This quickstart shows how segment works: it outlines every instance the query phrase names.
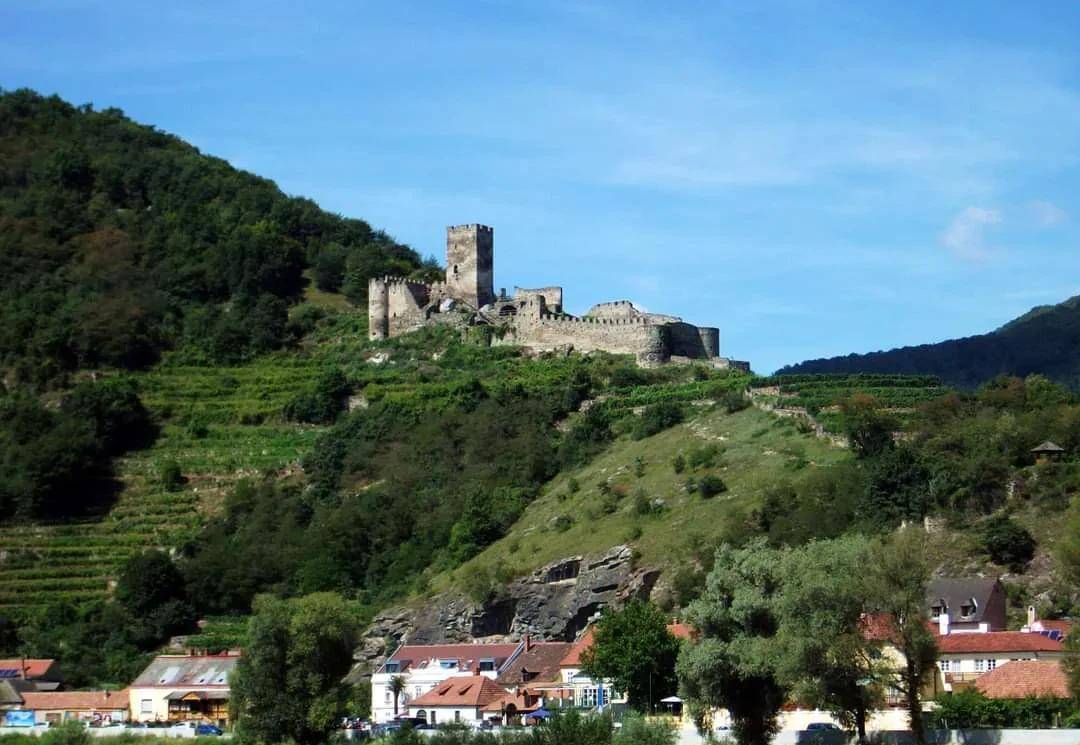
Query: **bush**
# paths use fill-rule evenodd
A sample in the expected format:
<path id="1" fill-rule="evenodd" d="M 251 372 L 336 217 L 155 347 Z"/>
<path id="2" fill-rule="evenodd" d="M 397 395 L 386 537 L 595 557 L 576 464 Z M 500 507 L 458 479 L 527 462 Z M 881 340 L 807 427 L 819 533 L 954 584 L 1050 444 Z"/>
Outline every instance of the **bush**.
<path id="1" fill-rule="evenodd" d="M 677 474 L 683 473 L 687 465 L 685 457 L 680 453 L 673 458 L 672 463 L 673 470 Z"/>
<path id="2" fill-rule="evenodd" d="M 750 402 L 741 390 L 729 390 L 724 393 L 720 401 L 720 403 L 728 414 L 732 414 L 750 407 Z"/>
<path id="3" fill-rule="evenodd" d="M 727 486 L 720 478 L 711 474 L 709 474 L 702 477 L 698 483 L 698 490 L 702 497 L 708 499 L 727 490 Z"/>
<path id="4" fill-rule="evenodd" d="M 638 420 L 633 430 L 633 437 L 640 440 L 658 433 L 680 423 L 684 420 L 684 413 L 682 407 L 672 402 L 660 402 L 646 407 L 642 415 Z"/>
<path id="5" fill-rule="evenodd" d="M 177 491 L 181 489 L 186 482 L 186 478 L 184 477 L 179 463 L 174 460 L 169 460 L 162 464 L 159 476 L 159 483 L 162 489 L 169 491 Z"/>
<path id="6" fill-rule="evenodd" d="M 982 531 L 983 544 L 992 561 L 1010 568 L 1013 572 L 1022 573 L 1034 555 L 1036 543 L 1032 535 L 1023 526 L 1006 516 L 1000 515 L 988 520 L 984 525 Z"/>
<path id="7" fill-rule="evenodd" d="M 674 729 L 663 722 L 650 723 L 639 715 L 629 714 L 622 720 L 622 726 L 616 733 L 612 739 L 612 745 L 675 745 L 678 738 L 677 733 Z"/>
<path id="8" fill-rule="evenodd" d="M 287 419 L 308 423 L 331 423 L 346 406 L 350 389 L 344 374 L 339 369 L 330 369 L 320 375 L 312 392 L 299 394 L 285 405 L 284 414 Z"/>

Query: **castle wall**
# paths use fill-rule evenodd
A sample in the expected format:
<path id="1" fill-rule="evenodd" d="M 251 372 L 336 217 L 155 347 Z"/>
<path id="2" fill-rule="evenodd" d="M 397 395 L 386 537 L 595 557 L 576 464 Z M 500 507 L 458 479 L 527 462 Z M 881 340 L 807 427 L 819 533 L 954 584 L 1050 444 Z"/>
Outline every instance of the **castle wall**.
<path id="1" fill-rule="evenodd" d="M 563 287 L 550 286 L 536 289 L 514 287 L 514 299 L 519 301 L 534 296 L 539 296 L 543 298 L 548 308 L 556 312 L 561 312 L 563 307 Z"/>
<path id="2" fill-rule="evenodd" d="M 369 280 L 368 305 L 369 339 L 374 340 L 381 340 L 389 338 L 388 282 L 384 279 L 373 278 Z"/>
<path id="3" fill-rule="evenodd" d="M 493 273 L 494 257 L 493 229 L 487 226 L 472 224 L 447 227 L 447 253 L 446 282 L 452 296 L 477 308 L 493 302 L 495 298 Z"/>
<path id="4" fill-rule="evenodd" d="M 696 359 L 706 359 L 718 356 L 719 348 L 719 329 L 707 327 L 699 327 L 681 322 L 670 324 L 671 334 L 671 355 Z"/>
<path id="5" fill-rule="evenodd" d="M 516 320 L 514 334 L 504 342 L 520 344 L 543 350 L 570 347 L 579 352 L 605 351 L 617 354 L 633 354 L 641 364 L 651 365 L 666 362 L 670 356 L 670 337 L 668 327 L 649 324 L 643 320 L 629 319 L 606 319 L 563 317 L 544 314 L 535 318 L 523 313 Z"/>

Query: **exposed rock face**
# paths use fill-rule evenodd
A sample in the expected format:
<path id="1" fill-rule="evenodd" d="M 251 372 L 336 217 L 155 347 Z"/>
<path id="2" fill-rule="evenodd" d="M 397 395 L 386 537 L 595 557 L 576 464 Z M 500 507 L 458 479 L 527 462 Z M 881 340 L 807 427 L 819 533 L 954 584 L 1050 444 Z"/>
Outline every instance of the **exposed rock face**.
<path id="1" fill-rule="evenodd" d="M 535 639 L 572 641 L 606 605 L 620 606 L 632 598 L 648 599 L 659 575 L 659 570 L 634 567 L 631 548 L 619 546 L 598 557 L 571 557 L 541 568 L 529 575 L 512 582 L 495 598 L 480 605 L 459 594 L 446 594 L 433 597 L 421 607 L 400 609 L 383 613 L 375 618 L 355 655 L 360 666 L 374 667 L 402 641 L 419 644 L 491 640 L 517 640 L 528 634 Z"/>

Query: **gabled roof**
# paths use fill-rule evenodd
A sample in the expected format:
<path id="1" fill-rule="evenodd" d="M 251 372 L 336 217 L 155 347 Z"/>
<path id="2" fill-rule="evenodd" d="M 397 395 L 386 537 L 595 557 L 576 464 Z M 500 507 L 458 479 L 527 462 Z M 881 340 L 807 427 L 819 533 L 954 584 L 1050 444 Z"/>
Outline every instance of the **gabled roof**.
<path id="1" fill-rule="evenodd" d="M 1048 696 L 1064 699 L 1070 697 L 1066 674 L 1058 660 L 1036 660 L 1034 661 L 1011 661 L 998 667 L 994 670 L 981 675 L 975 682 L 975 686 L 987 697 L 1001 699 L 1016 699 L 1031 696 Z"/>
<path id="2" fill-rule="evenodd" d="M 558 681 L 560 674 L 560 664 L 574 645 L 567 642 L 534 642 L 501 671 L 495 681 L 503 686 L 518 686 L 526 684 Z"/>
<path id="3" fill-rule="evenodd" d="M 28 691 L 36 691 L 37 689 L 35 682 L 21 679 L 13 679 L 7 680 L 0 680 L 0 705 L 17 705 L 23 702 L 22 694 Z"/>
<path id="4" fill-rule="evenodd" d="M 979 623 L 984 620 L 984 615 L 990 606 L 991 597 L 1001 586 L 999 580 L 983 578 L 940 578 L 931 581 L 928 586 L 927 595 L 927 607 L 931 607 L 941 599 L 946 602 L 950 622 Z M 960 608 L 971 600 L 975 600 L 975 612 L 969 616 L 960 617 Z"/>
<path id="5" fill-rule="evenodd" d="M 224 655 L 165 655 L 156 657 L 131 685 L 131 687 L 164 687 L 189 688 L 224 687 L 228 686 L 228 678 L 234 669 L 240 657 L 234 653 Z"/>
<path id="6" fill-rule="evenodd" d="M 419 697 L 409 701 L 409 708 L 448 707 L 452 706 L 471 707 L 482 707 L 505 696 L 508 691 L 484 675 L 475 674 L 449 678 Z"/>
<path id="7" fill-rule="evenodd" d="M 560 667 L 580 667 L 582 655 L 592 645 L 595 633 L 594 627 L 589 626 L 578 640 L 574 642 L 566 656 L 560 662 Z"/>
<path id="8" fill-rule="evenodd" d="M 520 645 L 515 643 L 507 644 L 455 644 L 433 645 L 404 645 L 394 652 L 386 661 L 399 663 L 399 672 L 426 669 L 443 661 L 456 661 L 456 669 L 462 672 L 471 672 L 478 668 L 480 661 L 492 659 L 495 670 L 499 670 L 516 651 Z M 385 663 L 377 672 L 386 672 Z"/>
<path id="9" fill-rule="evenodd" d="M 28 658 L 12 658 L 8 659 L 0 659 L 0 679 L 22 678 L 33 679 L 43 677 L 50 673 L 57 673 L 53 668 L 56 663 L 54 659 Z"/>
<path id="10" fill-rule="evenodd" d="M 80 691 L 48 692 L 22 692 L 23 706 L 28 709 L 37 710 L 92 711 L 126 710 L 129 706 L 129 691 L 125 689 L 121 691 Z"/>
<path id="11" fill-rule="evenodd" d="M 1053 652 L 1063 650 L 1062 641 L 1052 639 L 1040 633 L 1011 631 L 971 633 L 956 633 L 937 637 L 940 654 L 1008 653 L 1006 652 Z"/>

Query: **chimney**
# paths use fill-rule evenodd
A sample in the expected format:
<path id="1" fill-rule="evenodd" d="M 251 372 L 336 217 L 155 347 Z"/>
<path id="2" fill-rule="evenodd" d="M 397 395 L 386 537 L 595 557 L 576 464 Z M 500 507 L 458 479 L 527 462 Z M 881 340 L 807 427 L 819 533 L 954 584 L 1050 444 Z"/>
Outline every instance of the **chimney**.
<path id="1" fill-rule="evenodd" d="M 26 673 L 27 667 L 26 657 L 22 657 L 20 660 L 20 667 L 19 676 L 22 681 L 27 679 Z"/>
<path id="2" fill-rule="evenodd" d="M 1035 625 L 1037 621 L 1037 614 L 1035 606 L 1032 605 L 1027 608 L 1027 630 L 1029 631 L 1034 630 Z"/>
<path id="3" fill-rule="evenodd" d="M 950 629 L 950 621 L 948 611 L 941 613 L 939 617 L 939 634 L 943 636 L 949 635 Z"/>
<path id="4" fill-rule="evenodd" d="M 524 639 L 524 651 L 526 652 L 530 651 L 532 647 L 531 643 L 531 639 L 529 634 L 525 634 Z"/>

